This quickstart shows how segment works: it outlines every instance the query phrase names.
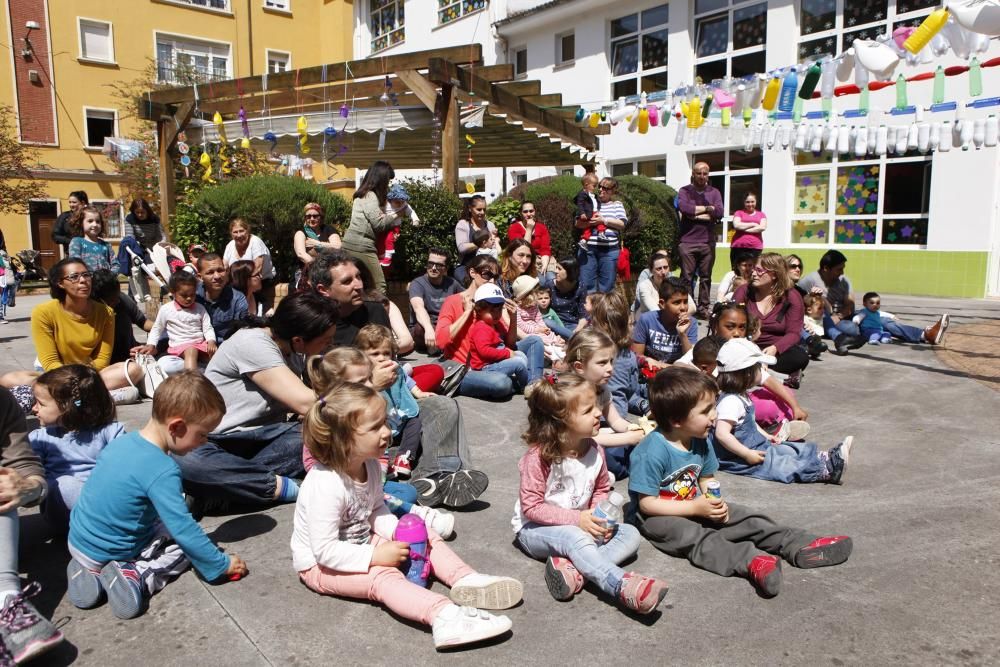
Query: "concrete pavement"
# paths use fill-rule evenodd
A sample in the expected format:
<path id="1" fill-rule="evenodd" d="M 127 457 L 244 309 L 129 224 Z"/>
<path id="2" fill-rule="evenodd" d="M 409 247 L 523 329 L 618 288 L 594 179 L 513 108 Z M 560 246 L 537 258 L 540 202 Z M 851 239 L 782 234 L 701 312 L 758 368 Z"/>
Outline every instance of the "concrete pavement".
<path id="1" fill-rule="evenodd" d="M 509 523 L 517 491 L 517 468 L 526 411 L 521 397 L 499 404 L 460 399 L 476 467 L 488 472 L 492 484 L 474 511 L 459 513 L 454 549 L 480 571 L 516 576 L 525 583 L 524 603 L 508 612 L 514 623 L 512 636 L 476 650 L 436 655 L 428 630 L 395 619 L 377 605 L 318 596 L 300 585 L 290 565 L 291 505 L 246 515 L 206 518 L 203 524 L 220 545 L 246 559 L 252 574 L 239 582 L 212 587 L 189 571 L 155 597 L 143 618 L 118 622 L 107 607 L 86 611 L 76 610 L 65 597 L 65 540 L 49 537 L 36 514 L 25 515 L 21 539 L 21 573 L 45 586 L 37 606 L 60 625 L 68 638 L 65 648 L 37 664 L 131 665 L 136 664 L 557 664 L 579 661 L 614 664 L 991 664 L 1000 659 L 1000 635 L 995 616 L 1000 598 L 997 554 L 1000 549 L 1000 444 L 996 416 L 1000 411 L 996 358 L 1000 358 L 1000 340 L 981 326 L 1000 323 L 1000 302 L 883 296 L 884 306 L 911 324 L 927 325 L 945 308 L 951 313 L 965 369 L 947 367 L 929 346 L 896 344 L 860 350 L 843 359 L 828 355 L 808 368 L 799 399 L 811 414 L 812 438 L 826 447 L 853 433 L 857 442 L 845 486 L 783 485 L 720 474 L 725 498 L 766 512 L 779 521 L 823 534 L 851 534 L 856 548 L 850 560 L 840 567 L 814 570 L 784 569 L 784 589 L 775 600 L 759 599 L 745 580 L 711 575 L 643 544 L 633 569 L 669 580 L 672 587 L 659 614 L 642 618 L 626 615 L 589 587 L 569 603 L 556 603 L 545 590 L 542 566 L 514 549 Z M 30 367 L 33 357 L 27 315 L 42 297 L 26 297 L 9 314 L 13 322 L 0 328 L 0 371 Z M 133 430 L 148 416 L 149 403 L 120 409 L 120 418 Z"/>

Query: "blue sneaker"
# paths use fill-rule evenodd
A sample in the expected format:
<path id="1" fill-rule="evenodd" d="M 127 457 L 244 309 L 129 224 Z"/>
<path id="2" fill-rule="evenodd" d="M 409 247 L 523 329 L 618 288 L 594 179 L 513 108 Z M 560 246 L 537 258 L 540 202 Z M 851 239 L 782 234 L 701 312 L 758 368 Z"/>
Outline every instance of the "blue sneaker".
<path id="1" fill-rule="evenodd" d="M 78 609 L 89 609 L 95 607 L 104 600 L 104 591 L 99 574 L 87 569 L 73 557 L 67 566 L 67 575 L 68 595 L 71 601 Z"/>
<path id="2" fill-rule="evenodd" d="M 142 614 L 144 601 L 143 587 L 139 573 L 134 564 L 127 562 L 110 561 L 101 571 L 100 579 L 108 596 L 109 603 L 115 616 L 121 619 L 132 619 Z"/>

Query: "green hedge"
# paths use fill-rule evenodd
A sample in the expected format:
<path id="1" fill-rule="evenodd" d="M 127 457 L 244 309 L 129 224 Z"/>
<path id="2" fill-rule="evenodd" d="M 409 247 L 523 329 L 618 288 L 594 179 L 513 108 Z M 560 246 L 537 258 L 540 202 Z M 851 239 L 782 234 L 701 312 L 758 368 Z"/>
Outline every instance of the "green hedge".
<path id="1" fill-rule="evenodd" d="M 342 234 L 350 217 L 351 204 L 342 197 L 313 182 L 279 175 L 259 175 L 229 180 L 218 185 L 201 188 L 190 188 L 183 193 L 171 226 L 171 238 L 184 249 L 191 243 L 200 242 L 221 253 L 230 239 L 228 231 L 228 221 L 237 215 L 244 218 L 252 225 L 253 233 L 261 238 L 270 250 L 279 281 L 288 281 L 299 265 L 292 246 L 294 232 L 303 225 L 303 206 L 313 200 L 323 206 L 326 223 L 334 226 Z"/>
<path id="2" fill-rule="evenodd" d="M 415 227 L 407 222 L 402 224 L 391 269 L 387 273 L 390 278 L 408 280 L 424 273 L 428 248 L 436 246 L 446 250 L 453 267 L 457 254 L 454 231 L 462 209 L 462 202 L 456 194 L 427 180 L 403 179 L 402 183 L 410 197 L 410 205 L 420 218 L 420 225 Z"/>

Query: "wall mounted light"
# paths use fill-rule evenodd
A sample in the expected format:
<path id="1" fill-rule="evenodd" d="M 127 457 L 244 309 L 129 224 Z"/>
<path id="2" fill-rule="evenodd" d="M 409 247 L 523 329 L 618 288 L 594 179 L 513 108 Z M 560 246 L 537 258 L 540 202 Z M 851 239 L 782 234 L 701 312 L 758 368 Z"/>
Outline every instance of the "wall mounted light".
<path id="1" fill-rule="evenodd" d="M 25 25 L 27 32 L 23 39 L 24 47 L 21 52 L 22 57 L 29 58 L 33 55 L 33 47 L 30 41 L 30 34 L 32 30 L 40 30 L 40 23 L 36 21 L 27 21 Z"/>

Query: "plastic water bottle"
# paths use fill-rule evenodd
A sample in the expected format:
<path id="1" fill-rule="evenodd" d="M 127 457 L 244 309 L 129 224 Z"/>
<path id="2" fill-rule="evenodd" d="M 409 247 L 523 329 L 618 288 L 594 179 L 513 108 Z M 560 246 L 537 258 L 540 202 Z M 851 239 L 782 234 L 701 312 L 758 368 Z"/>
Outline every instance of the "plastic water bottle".
<path id="1" fill-rule="evenodd" d="M 408 580 L 422 587 L 426 587 L 430 573 L 431 565 L 428 557 L 429 549 L 427 532 L 424 520 L 418 515 L 409 513 L 399 519 L 394 535 L 394 539 L 409 544 L 409 556 L 402 566 Z"/>
<path id="2" fill-rule="evenodd" d="M 798 87 L 798 77 L 795 69 L 791 69 L 785 76 L 781 85 L 778 106 L 779 110 L 783 112 L 788 112 L 792 111 Z"/>
<path id="3" fill-rule="evenodd" d="M 624 520 L 624 513 L 623 509 L 626 502 L 623 496 L 619 492 L 612 491 L 607 498 L 598 503 L 597 507 L 593 510 L 593 516 L 599 519 L 603 519 L 607 528 L 613 532 L 616 530 L 618 524 Z"/>

